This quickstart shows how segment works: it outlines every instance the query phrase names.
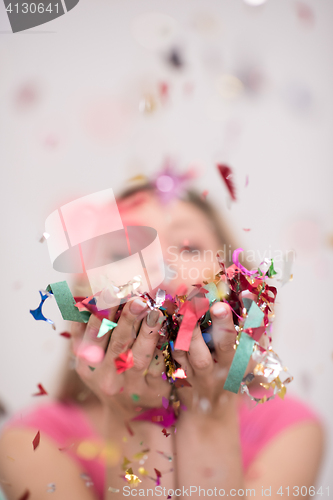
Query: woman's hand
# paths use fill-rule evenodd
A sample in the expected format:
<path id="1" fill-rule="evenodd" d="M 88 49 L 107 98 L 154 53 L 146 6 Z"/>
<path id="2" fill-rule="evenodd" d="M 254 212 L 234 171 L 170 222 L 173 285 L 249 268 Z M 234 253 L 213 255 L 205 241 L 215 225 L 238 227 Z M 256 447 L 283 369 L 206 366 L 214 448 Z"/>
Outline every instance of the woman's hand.
<path id="1" fill-rule="evenodd" d="M 97 337 L 101 322 L 96 316 L 91 315 L 87 326 L 76 324 L 72 330 L 74 351 L 77 356 L 77 363 L 76 370 L 83 381 L 97 396 L 104 404 L 110 407 L 115 405 L 128 416 L 133 416 L 136 408 L 160 407 L 162 403 L 162 395 L 168 399 L 171 387 L 169 383 L 162 378 L 162 373 L 165 368 L 162 352 L 156 347 L 160 337 L 158 332 L 160 327 L 159 318 L 163 314 L 159 311 L 150 311 L 141 322 L 142 314 L 148 310 L 144 301 L 140 298 L 136 298 L 127 302 L 122 311 L 116 327 L 101 338 Z M 115 361 L 118 356 L 130 348 L 132 350 L 134 366 L 122 373 L 117 373 Z M 117 306 L 110 310 L 109 320 L 113 321 L 117 310 Z M 103 359 L 99 362 L 92 357 L 94 353 L 103 355 Z"/>
<path id="2" fill-rule="evenodd" d="M 214 416 L 219 416 L 225 412 L 225 404 L 233 398 L 233 394 L 223 389 L 224 384 L 235 352 L 234 347 L 236 336 L 236 331 L 234 327 L 231 309 L 229 305 L 221 302 L 217 302 L 210 307 L 210 312 L 212 320 L 212 333 L 215 350 L 212 356 L 204 340 L 199 326 L 197 325 L 192 336 L 189 352 L 173 350 L 173 356 L 181 365 L 187 375 L 187 379 L 192 387 L 186 387 L 179 389 L 178 393 L 181 400 L 187 407 L 189 412 Z"/>

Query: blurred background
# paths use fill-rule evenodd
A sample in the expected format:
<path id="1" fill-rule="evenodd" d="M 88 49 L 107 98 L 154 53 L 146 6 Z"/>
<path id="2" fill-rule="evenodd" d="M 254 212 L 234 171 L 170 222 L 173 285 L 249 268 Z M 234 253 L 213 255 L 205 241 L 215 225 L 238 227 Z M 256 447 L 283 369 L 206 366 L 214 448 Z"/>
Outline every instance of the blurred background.
<path id="1" fill-rule="evenodd" d="M 2 326 L 0 356 L 0 398 L 9 415 L 36 403 L 37 384 L 42 383 L 51 397 L 55 390 L 67 340 L 59 335 L 66 327 L 53 300 L 45 303 L 44 314 L 55 321 L 56 330 L 46 323 L 35 321 L 28 311 L 39 304 L 38 290 L 69 277 L 52 269 L 46 244 L 41 242 L 45 219 L 52 211 L 70 200 L 111 187 L 116 192 L 136 175 L 152 176 L 165 165 L 166 158 L 172 158 L 180 173 L 194 166 L 198 175 L 193 184 L 226 216 L 242 248 L 255 251 L 258 259 L 293 249 L 297 257 L 292 270 L 293 280 L 280 289 L 273 346 L 296 379 L 287 389 L 315 407 L 327 427 L 327 453 L 318 485 L 333 487 L 332 402 L 333 354 L 331 322 L 333 239 L 332 207 L 333 165 L 333 2 L 329 0 L 182 0 L 81 0 L 73 10 L 49 23 L 12 35 L 4 6 L 0 4 L 0 128 L 2 243 Z M 219 162 L 232 167 L 237 199 L 233 203 L 215 165 Z"/>

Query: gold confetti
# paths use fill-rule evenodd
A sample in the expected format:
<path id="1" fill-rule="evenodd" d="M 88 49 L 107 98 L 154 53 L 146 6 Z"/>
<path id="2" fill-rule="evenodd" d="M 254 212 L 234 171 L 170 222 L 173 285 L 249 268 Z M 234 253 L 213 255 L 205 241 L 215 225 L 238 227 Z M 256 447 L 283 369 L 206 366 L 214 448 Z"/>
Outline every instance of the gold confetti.
<path id="1" fill-rule="evenodd" d="M 142 482 L 139 478 L 139 477 L 134 474 L 132 468 L 128 468 L 130 469 L 127 469 L 125 474 L 125 478 L 127 481 L 131 486 L 135 486 Z"/>

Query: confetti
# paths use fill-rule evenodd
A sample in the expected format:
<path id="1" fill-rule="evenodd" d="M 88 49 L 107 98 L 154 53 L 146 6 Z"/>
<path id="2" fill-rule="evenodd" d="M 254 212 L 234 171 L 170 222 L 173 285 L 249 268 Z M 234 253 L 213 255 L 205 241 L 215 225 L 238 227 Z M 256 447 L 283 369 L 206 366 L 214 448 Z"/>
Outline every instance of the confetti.
<path id="1" fill-rule="evenodd" d="M 142 482 L 139 478 L 139 477 L 134 474 L 132 468 L 128 468 L 130 469 L 126 470 L 125 476 L 124 476 L 127 481 L 130 485 L 135 486 L 140 483 Z"/>
<path id="2" fill-rule="evenodd" d="M 49 483 L 47 486 L 48 489 L 47 490 L 48 493 L 52 493 L 56 491 L 56 487 L 55 483 Z"/>
<path id="3" fill-rule="evenodd" d="M 71 338 L 71 334 L 68 332 L 63 332 L 59 334 L 61 336 L 68 339 Z"/>
<path id="4" fill-rule="evenodd" d="M 175 412 L 172 407 L 167 409 L 163 408 L 151 408 L 137 416 L 132 418 L 132 421 L 136 421 L 143 420 L 150 421 L 157 424 L 167 428 L 174 424 L 176 420 Z"/>
<path id="5" fill-rule="evenodd" d="M 40 432 L 39 430 L 33 440 L 32 445 L 33 443 L 33 449 L 36 450 L 36 449 L 39 445 L 40 441 Z"/>
<path id="6" fill-rule="evenodd" d="M 78 357 L 83 359 L 89 363 L 90 364 L 96 364 L 100 363 L 103 359 L 105 354 L 104 349 L 103 350 L 100 346 L 94 345 L 87 345 L 83 346 L 81 345 L 77 354 Z"/>
<path id="7" fill-rule="evenodd" d="M 45 317 L 42 312 L 42 308 L 44 303 L 51 294 L 47 292 L 44 295 L 41 290 L 39 292 L 41 299 L 39 306 L 34 310 L 30 310 L 30 312 L 36 321 L 44 321 L 50 324 L 51 324 L 52 328 L 55 329 L 55 326 L 53 321 L 52 320 Z"/>
<path id="8" fill-rule="evenodd" d="M 28 500 L 28 499 L 30 496 L 30 492 L 31 491 L 27 490 L 21 495 L 23 496 L 19 497 L 19 500 Z"/>
<path id="9" fill-rule="evenodd" d="M 154 468 L 154 469 L 156 476 L 156 486 L 159 486 L 160 484 L 160 479 L 162 476 L 161 472 L 158 469 Z"/>
<path id="10" fill-rule="evenodd" d="M 48 395 L 47 391 L 46 391 L 42 385 L 43 384 L 38 384 L 37 386 L 39 390 L 39 392 L 38 393 L 34 393 L 33 396 L 37 396 Z"/>
<path id="11" fill-rule="evenodd" d="M 162 432 L 165 436 L 166 437 L 170 436 L 170 433 L 168 432 L 167 431 L 164 427 L 162 430 Z"/>
<path id="12" fill-rule="evenodd" d="M 229 193 L 233 201 L 236 201 L 235 189 L 233 180 L 233 176 L 232 171 L 230 167 L 226 165 L 218 164 L 217 166 L 220 173 L 225 183 Z"/>
<path id="13" fill-rule="evenodd" d="M 143 467 L 139 467 L 138 471 L 140 475 L 149 475 L 149 472 Z"/>
<path id="14" fill-rule="evenodd" d="M 117 323 L 116 323 L 105 318 L 103 318 L 99 331 L 97 335 L 97 338 L 100 338 L 107 334 L 108 332 L 117 326 Z"/>
<path id="15" fill-rule="evenodd" d="M 131 349 L 128 349 L 128 350 L 118 356 L 114 361 L 116 368 L 118 374 L 122 373 L 133 367 L 134 365 L 133 355 Z"/>
<path id="16" fill-rule="evenodd" d="M 93 486 L 94 484 L 89 475 L 85 473 L 81 473 L 80 476 L 85 482 L 85 486 L 88 487 Z"/>
<path id="17" fill-rule="evenodd" d="M 45 231 L 42 235 L 42 236 L 39 241 L 41 243 L 42 243 L 47 240 L 50 236 L 50 234 L 46 232 Z"/>

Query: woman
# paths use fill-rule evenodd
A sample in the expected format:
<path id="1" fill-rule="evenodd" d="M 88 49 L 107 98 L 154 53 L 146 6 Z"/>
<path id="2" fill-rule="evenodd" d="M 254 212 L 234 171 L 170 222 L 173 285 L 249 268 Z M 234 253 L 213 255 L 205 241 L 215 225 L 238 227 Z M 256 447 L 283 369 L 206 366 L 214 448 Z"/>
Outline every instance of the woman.
<path id="1" fill-rule="evenodd" d="M 213 326 L 214 354 L 210 352 L 197 325 L 193 332 L 189 352 L 174 350 L 174 357 L 186 372 L 190 386 L 179 387 L 176 392 L 182 409 L 175 425 L 163 430 L 158 422 L 132 420 L 148 408 L 161 407 L 161 402 L 172 401 L 171 386 L 162 376 L 164 363 L 159 332 L 161 312 L 149 312 L 143 299 L 135 298 L 126 303 L 111 335 L 97 338 L 100 322 L 93 314 L 87 325 L 74 324 L 72 331 L 72 349 L 76 359 L 76 370 L 84 384 L 79 388 L 72 374 L 64 383 L 61 400 L 32 411 L 26 418 L 14 420 L 1 436 L 0 478 L 9 500 L 18 498 L 45 499 L 47 491 L 53 491 L 53 498 L 89 500 L 125 496 L 152 496 L 151 488 L 160 485 L 153 493 L 164 498 L 175 496 L 267 496 L 278 499 L 284 494 L 298 496 L 302 486 L 312 495 L 323 451 L 323 432 L 317 417 L 301 403 L 287 396 L 283 402 L 278 398 L 252 409 L 247 406 L 246 396 L 236 395 L 222 389 L 234 354 L 235 332 L 230 307 L 220 302 L 213 304 L 210 310 Z M 211 257 L 224 245 L 228 249 L 233 246 L 225 227 L 221 227 L 212 208 L 193 193 L 165 205 L 152 185 L 148 184 L 119 197 L 118 204 L 124 226 L 147 225 L 157 230 L 169 271 L 168 281 L 160 286 L 172 295 L 183 283 L 189 288 L 193 283 L 193 269 L 198 277 L 195 282 L 212 279 L 217 270 L 215 261 Z M 131 343 L 135 366 L 120 374 L 116 372 L 114 359 Z M 107 351 L 102 362 L 96 363 L 86 355 L 88 346 L 100 346 Z M 38 429 L 41 437 L 39 447 L 33 451 L 31 442 Z M 115 319 L 116 308 L 111 308 L 109 319 Z M 99 441 L 101 451 L 96 455 L 96 445 Z M 133 344 L 133 330 L 137 336 Z"/>

